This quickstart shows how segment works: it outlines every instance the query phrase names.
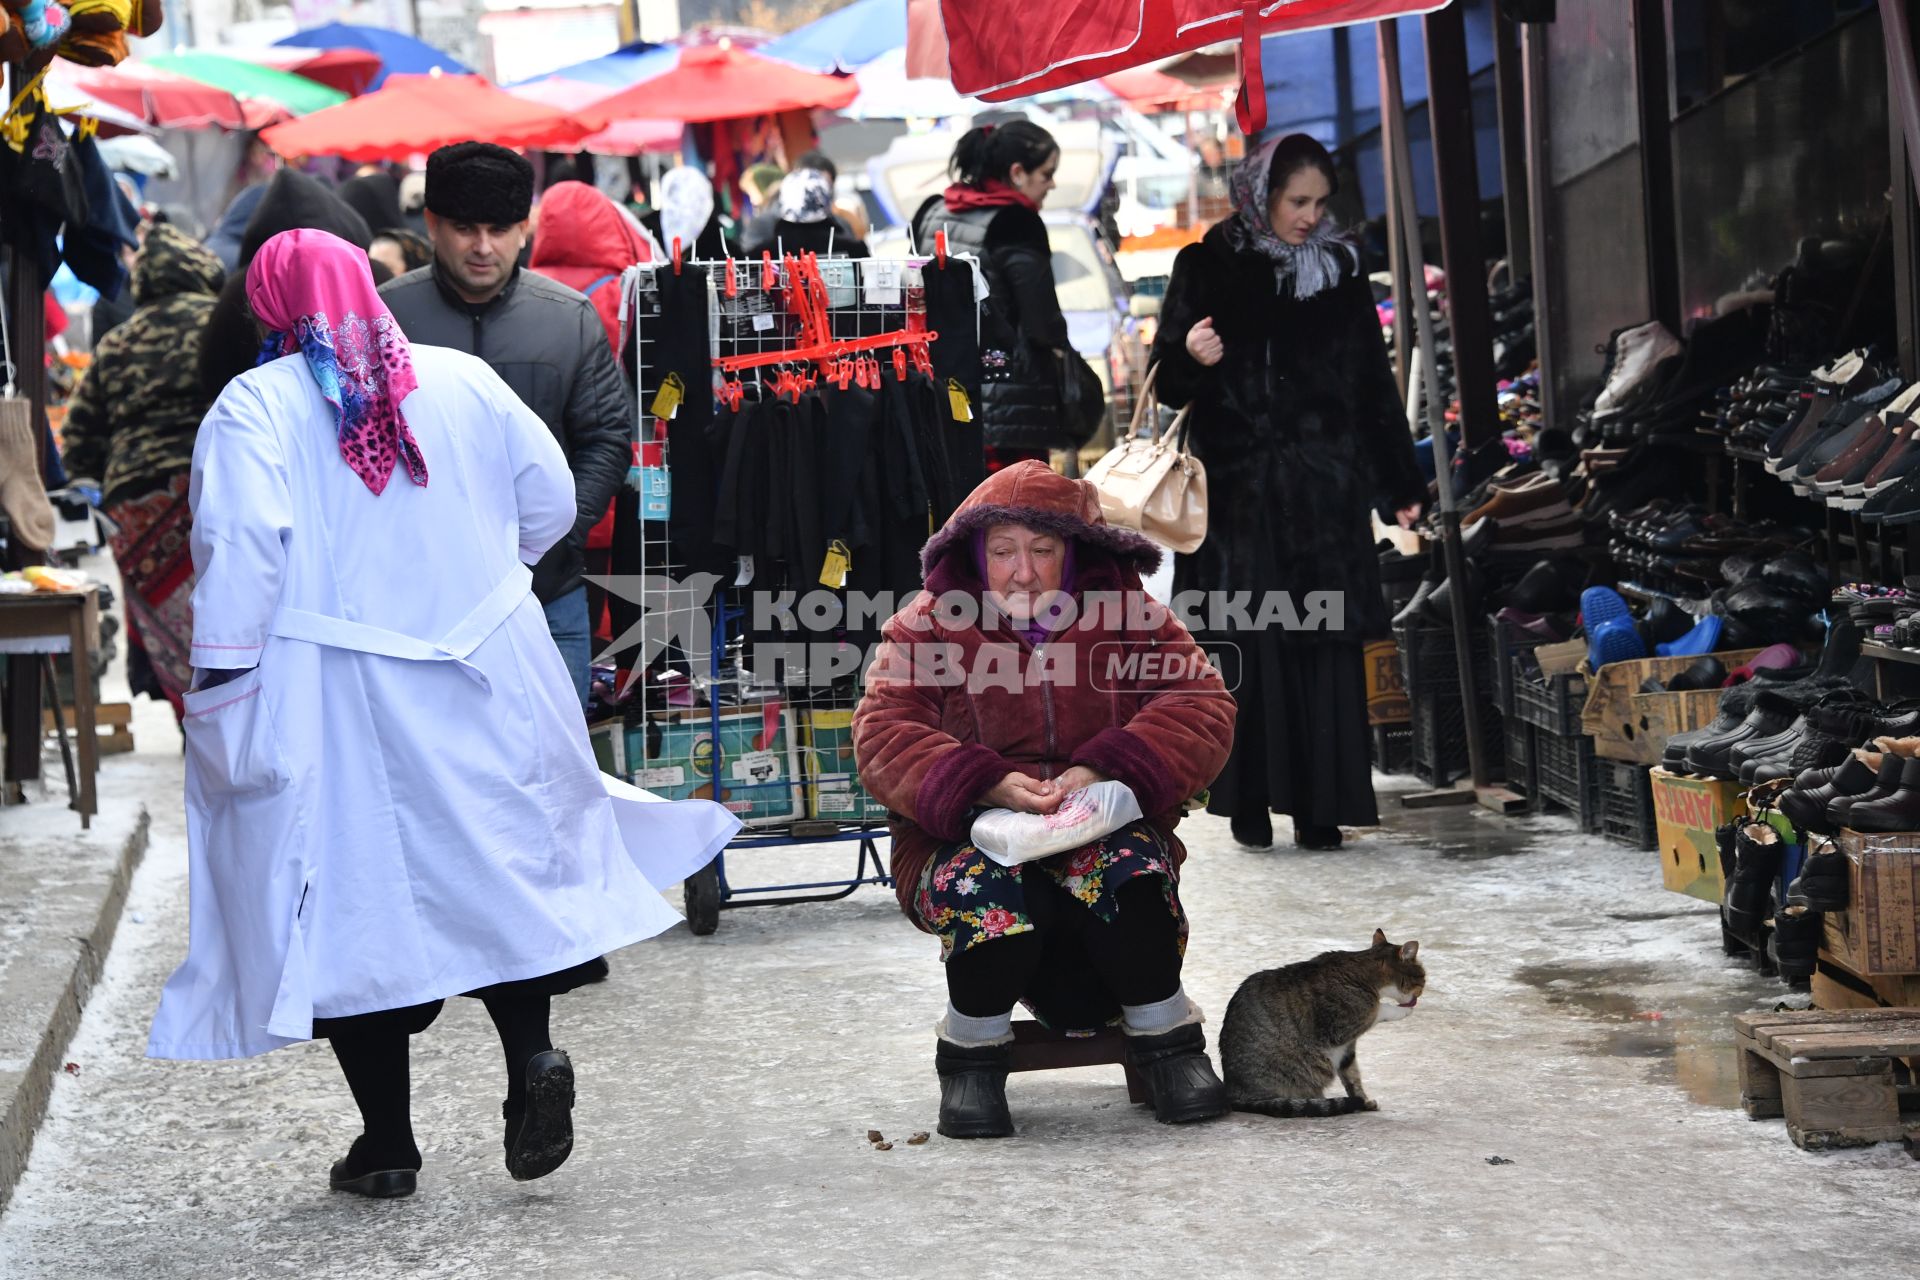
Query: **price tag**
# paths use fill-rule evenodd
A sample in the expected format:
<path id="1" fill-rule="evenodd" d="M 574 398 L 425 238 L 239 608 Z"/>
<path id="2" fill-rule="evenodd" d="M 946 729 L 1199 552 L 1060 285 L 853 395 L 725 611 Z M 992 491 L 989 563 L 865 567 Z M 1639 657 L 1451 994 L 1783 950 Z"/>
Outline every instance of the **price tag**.
<path id="1" fill-rule="evenodd" d="M 686 390 L 684 382 L 677 373 L 669 373 L 664 380 L 652 404 L 651 413 L 655 418 L 671 421 L 677 414 L 678 409 L 685 400 Z"/>
<path id="2" fill-rule="evenodd" d="M 819 578 L 821 585 L 837 590 L 844 588 L 851 567 L 850 550 L 842 540 L 833 540 L 823 563 Z"/>
<path id="3" fill-rule="evenodd" d="M 957 379 L 949 379 L 947 387 L 949 397 L 951 418 L 958 423 L 967 423 L 973 421 L 973 413 L 967 392 Z"/>
<path id="4" fill-rule="evenodd" d="M 902 268 L 899 263 L 869 261 L 864 269 L 865 301 L 869 306 L 898 305 L 903 300 Z"/>
<path id="5" fill-rule="evenodd" d="M 752 326 L 755 332 L 766 332 L 774 329 L 776 324 L 775 317 L 769 313 L 762 313 L 752 316 Z"/>

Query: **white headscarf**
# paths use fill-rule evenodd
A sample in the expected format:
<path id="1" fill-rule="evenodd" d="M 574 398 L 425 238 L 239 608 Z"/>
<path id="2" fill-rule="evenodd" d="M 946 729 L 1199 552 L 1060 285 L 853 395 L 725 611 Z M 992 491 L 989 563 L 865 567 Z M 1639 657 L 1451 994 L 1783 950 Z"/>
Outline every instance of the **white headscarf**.
<path id="1" fill-rule="evenodd" d="M 711 219 L 716 201 L 711 181 L 699 169 L 680 165 L 660 178 L 657 203 L 660 210 L 663 247 L 670 256 L 676 238 L 680 241 L 683 255 L 691 258 L 697 240 Z"/>
<path id="2" fill-rule="evenodd" d="M 824 223 L 832 217 L 833 184 L 823 171 L 807 169 L 794 171 L 784 178 L 779 189 L 777 204 L 780 218 L 784 221 L 801 224 Z"/>

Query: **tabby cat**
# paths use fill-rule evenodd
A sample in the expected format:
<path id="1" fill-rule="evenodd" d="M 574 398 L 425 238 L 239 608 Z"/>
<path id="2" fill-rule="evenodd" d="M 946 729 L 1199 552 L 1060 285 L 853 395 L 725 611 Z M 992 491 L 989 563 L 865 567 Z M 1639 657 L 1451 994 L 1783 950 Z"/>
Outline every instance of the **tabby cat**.
<path id="1" fill-rule="evenodd" d="M 1280 1117 L 1337 1115 L 1378 1109 L 1364 1090 L 1355 1056 L 1356 1041 L 1377 1023 L 1407 1017 L 1424 988 L 1425 970 L 1416 960 L 1418 943 L 1393 944 L 1377 929 L 1368 950 L 1327 952 L 1306 961 L 1253 974 L 1240 985 L 1227 1008 L 1218 1043 L 1229 1101 L 1235 1110 Z M 1344 1099 L 1323 1096 L 1336 1077 L 1345 1088 Z"/>

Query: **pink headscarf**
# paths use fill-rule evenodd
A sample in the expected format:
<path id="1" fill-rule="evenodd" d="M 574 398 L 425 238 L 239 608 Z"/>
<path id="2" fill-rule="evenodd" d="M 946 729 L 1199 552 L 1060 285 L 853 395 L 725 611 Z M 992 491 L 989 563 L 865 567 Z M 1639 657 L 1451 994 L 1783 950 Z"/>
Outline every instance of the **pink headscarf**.
<path id="1" fill-rule="evenodd" d="M 344 460 L 376 495 L 383 493 L 398 461 L 404 460 L 411 480 L 423 488 L 428 482 L 427 465 L 401 413 L 401 403 L 417 386 L 407 340 L 375 289 L 366 253 L 340 238 L 322 230 L 303 228 L 283 232 L 269 239 L 254 257 L 247 274 L 247 297 L 254 315 L 271 330 L 261 353 L 262 362 L 300 351 L 324 396 L 336 409 L 339 444 Z"/>

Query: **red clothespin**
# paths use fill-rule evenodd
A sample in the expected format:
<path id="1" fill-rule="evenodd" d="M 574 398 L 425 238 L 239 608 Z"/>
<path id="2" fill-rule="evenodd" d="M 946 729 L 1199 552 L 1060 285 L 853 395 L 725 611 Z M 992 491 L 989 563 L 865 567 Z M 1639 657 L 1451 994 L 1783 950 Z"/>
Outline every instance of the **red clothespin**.
<path id="1" fill-rule="evenodd" d="M 774 267 L 771 251 L 763 251 L 762 291 L 772 292 L 778 287 L 778 275 Z"/>
<path id="2" fill-rule="evenodd" d="M 672 262 L 673 270 L 676 276 L 681 274 L 683 262 L 683 247 L 681 238 L 676 236 L 672 241 Z"/>
<path id="3" fill-rule="evenodd" d="M 738 293 L 738 286 L 735 261 L 729 256 L 726 261 L 725 280 L 725 296 L 730 299 L 736 298 Z"/>
<path id="4" fill-rule="evenodd" d="M 893 352 L 893 364 L 897 380 L 901 382 L 906 382 L 908 363 L 905 348 L 896 347 Z"/>
<path id="5" fill-rule="evenodd" d="M 936 232 L 935 240 L 936 258 L 939 267 L 943 272 L 946 268 L 948 255 L 948 239 L 947 232 L 943 229 Z"/>
<path id="6" fill-rule="evenodd" d="M 924 343 L 914 343 L 908 348 L 915 369 L 929 377 L 933 376 L 934 372 L 928 345 Z"/>

